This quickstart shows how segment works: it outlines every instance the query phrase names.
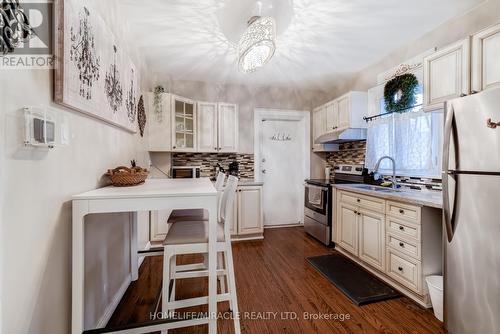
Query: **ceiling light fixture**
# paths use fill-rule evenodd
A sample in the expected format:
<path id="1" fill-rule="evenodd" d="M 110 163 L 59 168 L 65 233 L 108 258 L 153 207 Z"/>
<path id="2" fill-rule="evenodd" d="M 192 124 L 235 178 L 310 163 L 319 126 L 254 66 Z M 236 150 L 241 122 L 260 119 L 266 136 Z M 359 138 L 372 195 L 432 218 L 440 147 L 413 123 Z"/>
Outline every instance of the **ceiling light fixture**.
<path id="1" fill-rule="evenodd" d="M 276 48 L 275 44 L 276 36 L 276 23 L 274 18 L 270 16 L 262 16 L 258 15 L 250 18 L 247 29 L 243 34 L 239 42 L 238 51 L 238 62 L 240 71 L 244 73 L 250 73 L 255 71 L 269 62 L 273 56 Z M 259 3 L 259 11 L 260 13 L 261 4 Z"/>

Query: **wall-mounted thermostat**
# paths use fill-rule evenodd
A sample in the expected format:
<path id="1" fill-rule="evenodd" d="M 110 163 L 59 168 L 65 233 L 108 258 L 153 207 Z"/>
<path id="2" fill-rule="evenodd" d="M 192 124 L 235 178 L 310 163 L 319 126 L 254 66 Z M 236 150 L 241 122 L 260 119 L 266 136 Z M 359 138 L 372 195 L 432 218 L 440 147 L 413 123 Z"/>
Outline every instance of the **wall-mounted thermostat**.
<path id="1" fill-rule="evenodd" d="M 62 144 L 62 135 L 61 128 L 67 129 L 67 126 L 63 126 L 64 124 L 58 120 L 58 116 L 56 112 L 45 108 L 35 107 L 24 107 L 25 129 L 25 138 L 24 145 L 31 146 L 53 148 Z"/>

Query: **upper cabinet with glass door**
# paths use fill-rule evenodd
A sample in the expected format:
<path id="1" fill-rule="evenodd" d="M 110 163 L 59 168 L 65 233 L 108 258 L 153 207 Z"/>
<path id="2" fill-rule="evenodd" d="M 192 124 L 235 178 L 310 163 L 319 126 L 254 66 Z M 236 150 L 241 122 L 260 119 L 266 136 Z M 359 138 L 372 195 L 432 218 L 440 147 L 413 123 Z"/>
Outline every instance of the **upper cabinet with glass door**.
<path id="1" fill-rule="evenodd" d="M 195 152 L 197 148 L 196 145 L 196 106 L 195 102 L 189 99 L 177 96 L 172 96 L 172 151 L 187 152 Z"/>

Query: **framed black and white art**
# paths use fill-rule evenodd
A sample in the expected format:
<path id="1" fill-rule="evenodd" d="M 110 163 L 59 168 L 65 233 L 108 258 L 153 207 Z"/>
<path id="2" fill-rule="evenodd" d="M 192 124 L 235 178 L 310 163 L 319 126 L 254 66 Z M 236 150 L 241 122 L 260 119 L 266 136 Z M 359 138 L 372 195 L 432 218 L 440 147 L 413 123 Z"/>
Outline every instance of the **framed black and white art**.
<path id="1" fill-rule="evenodd" d="M 133 63 L 108 26 L 99 14 L 93 7 L 91 1 L 73 0 L 56 0 L 56 18 L 57 30 L 55 84 L 55 102 L 132 132 L 137 132 L 137 119 L 136 115 L 139 92 L 137 70 Z"/>

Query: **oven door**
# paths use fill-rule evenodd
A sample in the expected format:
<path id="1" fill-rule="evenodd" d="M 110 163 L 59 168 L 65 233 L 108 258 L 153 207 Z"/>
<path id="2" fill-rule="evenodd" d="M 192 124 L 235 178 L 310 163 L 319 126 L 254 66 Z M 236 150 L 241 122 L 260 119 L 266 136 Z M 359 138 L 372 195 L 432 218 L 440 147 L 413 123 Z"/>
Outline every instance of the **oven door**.
<path id="1" fill-rule="evenodd" d="M 313 211 L 323 215 L 327 215 L 328 201 L 328 188 L 309 184 L 305 184 L 305 207 Z"/>

